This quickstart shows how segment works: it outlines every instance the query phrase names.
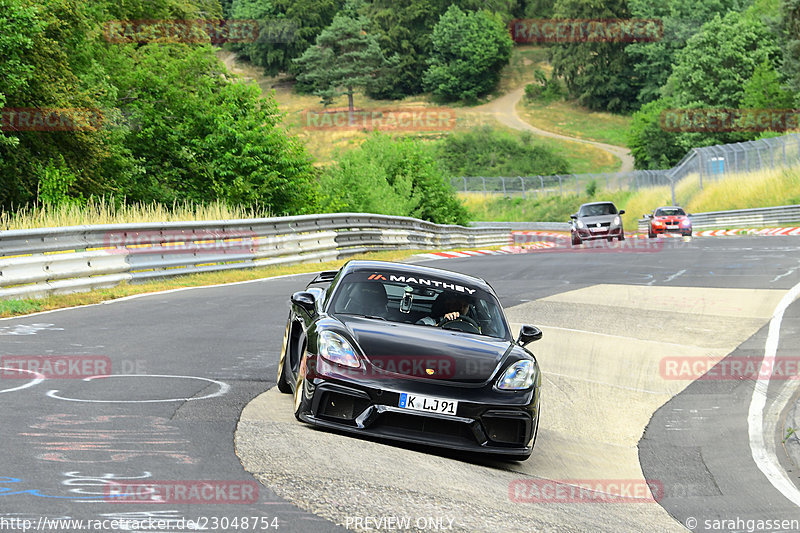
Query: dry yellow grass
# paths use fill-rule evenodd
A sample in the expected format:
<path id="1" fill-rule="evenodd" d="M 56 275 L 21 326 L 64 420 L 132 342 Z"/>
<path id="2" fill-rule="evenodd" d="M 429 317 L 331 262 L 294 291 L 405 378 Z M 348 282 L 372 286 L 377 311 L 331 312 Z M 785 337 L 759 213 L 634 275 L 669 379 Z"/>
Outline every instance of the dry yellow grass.
<path id="1" fill-rule="evenodd" d="M 758 207 L 766 207 L 795 204 L 800 203 L 800 166 L 791 169 L 779 170 L 769 170 L 740 175 L 709 183 L 707 179 L 703 182 L 703 190 L 696 192 L 686 205 L 690 212 L 700 212 Z"/>
<path id="2" fill-rule="evenodd" d="M 74 205 L 27 207 L 15 212 L 0 212 L 0 229 L 5 230 L 71 226 L 89 224 L 105 224 L 180 221 L 204 221 L 255 218 L 263 218 L 272 216 L 268 209 L 232 207 L 220 202 L 204 205 L 186 203 L 169 206 L 154 204 L 134 204 L 117 206 L 112 201 L 90 199 L 85 206 Z"/>
<path id="3" fill-rule="evenodd" d="M 676 184 L 676 202 L 691 213 L 800 204 L 800 167 L 786 169 L 768 170 L 724 177 L 726 178 L 711 182 L 706 177 L 701 191 L 699 175 L 695 174 L 688 176 Z M 644 213 L 651 213 L 657 207 L 672 204 L 671 189 L 667 186 L 642 189 L 632 196 L 625 205 L 626 213 L 623 217 L 627 228 L 636 228 L 636 222 Z"/>

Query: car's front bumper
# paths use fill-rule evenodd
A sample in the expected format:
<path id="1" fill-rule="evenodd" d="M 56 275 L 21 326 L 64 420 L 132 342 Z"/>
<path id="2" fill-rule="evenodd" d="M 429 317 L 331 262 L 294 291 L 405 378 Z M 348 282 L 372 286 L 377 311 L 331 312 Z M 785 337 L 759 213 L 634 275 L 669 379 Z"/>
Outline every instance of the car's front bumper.
<path id="1" fill-rule="evenodd" d="M 692 233 L 692 226 L 679 226 L 652 226 L 650 230 L 652 234 L 680 234 L 684 235 Z"/>
<path id="2" fill-rule="evenodd" d="M 370 436 L 460 450 L 505 455 L 522 456 L 530 454 L 533 447 L 538 416 L 538 390 L 504 394 L 478 387 L 463 388 L 414 380 L 392 380 L 383 384 L 374 380 L 359 381 L 316 377 L 304 380 L 305 407 L 299 413 L 300 419 L 311 424 Z M 459 402 L 455 416 L 410 410 L 399 407 L 400 392 L 452 399 Z M 486 401 L 496 396 L 495 401 Z"/>
<path id="3" fill-rule="evenodd" d="M 619 237 L 623 235 L 623 228 L 619 225 L 614 227 L 608 227 L 594 228 L 594 230 L 587 228 L 583 228 L 572 230 L 582 240 L 606 239 L 610 237 Z"/>

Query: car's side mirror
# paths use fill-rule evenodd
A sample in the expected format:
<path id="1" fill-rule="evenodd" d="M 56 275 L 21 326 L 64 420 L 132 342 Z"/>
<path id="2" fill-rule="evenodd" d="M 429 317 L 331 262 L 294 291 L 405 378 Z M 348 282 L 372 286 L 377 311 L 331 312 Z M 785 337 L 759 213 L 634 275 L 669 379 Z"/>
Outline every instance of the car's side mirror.
<path id="1" fill-rule="evenodd" d="M 570 219 L 577 219 L 577 214 L 571 214 L 570 217 Z"/>
<path id="2" fill-rule="evenodd" d="M 306 310 L 310 314 L 314 314 L 316 310 L 315 305 L 316 300 L 314 294 L 306 291 L 299 291 L 292 294 L 291 298 L 291 302 L 296 305 Z"/>
<path id="3" fill-rule="evenodd" d="M 517 342 L 520 346 L 524 346 L 531 342 L 536 341 L 541 339 L 543 334 L 541 330 L 538 327 L 530 325 L 522 325 Z"/>
<path id="4" fill-rule="evenodd" d="M 690 213 L 689 213 L 685 216 L 690 217 L 694 216 Z"/>
<path id="5" fill-rule="evenodd" d="M 621 210 L 617 213 L 620 215 L 621 215 L 625 214 L 625 210 Z"/>

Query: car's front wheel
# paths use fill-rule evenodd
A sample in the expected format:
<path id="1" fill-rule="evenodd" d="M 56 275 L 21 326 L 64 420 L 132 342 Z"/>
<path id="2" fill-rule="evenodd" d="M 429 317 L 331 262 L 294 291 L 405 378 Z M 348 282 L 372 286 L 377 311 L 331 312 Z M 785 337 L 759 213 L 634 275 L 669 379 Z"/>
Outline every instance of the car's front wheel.
<path id="1" fill-rule="evenodd" d="M 278 390 L 282 393 L 288 394 L 292 392 L 291 386 L 288 379 L 286 369 L 288 357 L 289 344 L 291 324 L 291 315 L 287 324 L 287 325 L 284 337 L 283 345 L 279 361 L 277 379 L 277 384 Z"/>
<path id="2" fill-rule="evenodd" d="M 575 234 L 571 234 L 571 244 L 572 246 L 576 246 L 581 245 L 582 242 L 579 236 Z"/>

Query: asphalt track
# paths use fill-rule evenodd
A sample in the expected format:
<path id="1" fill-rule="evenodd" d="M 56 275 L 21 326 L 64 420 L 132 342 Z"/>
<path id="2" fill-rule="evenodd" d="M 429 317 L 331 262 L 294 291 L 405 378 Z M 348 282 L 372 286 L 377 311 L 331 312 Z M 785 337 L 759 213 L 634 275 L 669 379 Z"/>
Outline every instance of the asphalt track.
<path id="1" fill-rule="evenodd" d="M 769 320 L 783 295 L 800 281 L 800 241 L 794 237 L 734 237 L 668 241 L 655 251 L 579 252 L 565 251 L 441 260 L 425 264 L 480 275 L 495 287 L 516 330 L 524 321 L 542 326 L 545 338 L 532 345 L 544 372 L 543 413 L 535 454 L 525 463 L 506 463 L 339 435 L 310 428 L 293 421 L 289 399 L 273 388 L 290 293 L 306 285 L 309 275 L 150 295 L 104 304 L 0 321 L 0 354 L 4 357 L 63 356 L 110 363 L 110 377 L 87 379 L 86 373 L 38 382 L 1 375 L 0 531 L 18 531 L 11 520 L 69 517 L 77 519 L 172 518 L 169 531 L 200 530 L 178 527 L 179 518 L 227 520 L 217 531 L 255 530 L 230 524 L 238 516 L 278 517 L 279 531 L 410 530 L 501 531 L 685 531 L 688 518 L 696 519 L 695 531 L 780 531 L 788 529 L 749 527 L 747 520 L 800 519 L 799 507 L 775 488 L 755 463 L 748 438 L 748 416 L 756 380 L 751 378 L 700 380 L 665 372 L 664 361 L 754 359 L 763 358 Z M 164 481 L 259 482 L 256 500 L 127 503 L 108 498 L 110 484 Z M 787 415 L 795 405 L 798 380 L 770 381 L 763 414 L 764 439 L 796 485 L 799 476 L 781 441 Z M 776 358 L 791 361 L 800 342 L 800 302 L 787 307 Z M 518 489 L 532 482 L 568 486 L 587 484 L 601 490 L 570 501 Z M 659 498 L 613 498 L 648 481 Z M 46 531 L 79 531 L 78 527 L 50 527 Z M 401 522 L 374 522 L 381 518 L 398 517 Z"/>

